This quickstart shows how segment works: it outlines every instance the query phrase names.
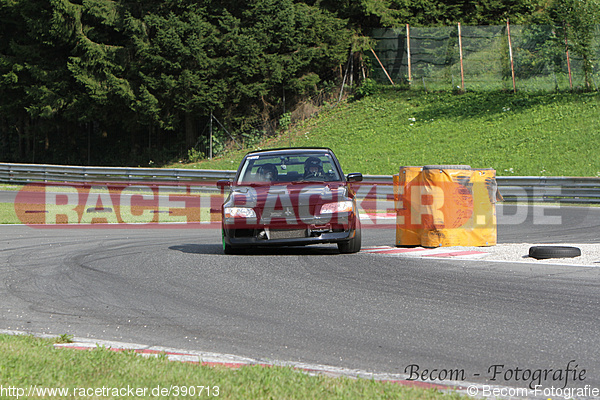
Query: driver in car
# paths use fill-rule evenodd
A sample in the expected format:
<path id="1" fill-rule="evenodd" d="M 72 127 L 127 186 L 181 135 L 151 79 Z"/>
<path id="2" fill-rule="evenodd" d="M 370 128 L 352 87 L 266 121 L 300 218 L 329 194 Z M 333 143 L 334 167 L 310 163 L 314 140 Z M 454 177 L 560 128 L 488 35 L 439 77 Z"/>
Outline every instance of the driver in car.
<path id="1" fill-rule="evenodd" d="M 315 177 L 320 177 L 324 174 L 322 161 L 316 157 L 310 157 L 305 160 L 304 165 L 304 179 Z"/>

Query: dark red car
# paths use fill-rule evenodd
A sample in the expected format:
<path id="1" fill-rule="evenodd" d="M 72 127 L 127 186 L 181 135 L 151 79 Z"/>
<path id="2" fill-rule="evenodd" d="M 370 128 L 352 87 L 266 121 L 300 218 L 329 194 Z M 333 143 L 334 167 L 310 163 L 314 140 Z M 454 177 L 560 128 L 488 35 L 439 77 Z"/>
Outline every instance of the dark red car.
<path id="1" fill-rule="evenodd" d="M 348 183 L 362 181 L 362 173 L 352 173 L 345 176 L 334 153 L 329 148 L 286 148 L 249 152 L 241 162 L 233 181 L 219 181 L 219 187 L 230 187 L 230 193 L 222 207 L 222 227 L 223 249 L 226 254 L 236 253 L 240 249 L 258 246 L 293 246 L 326 243 L 336 243 L 341 253 L 354 253 L 361 250 L 361 234 L 360 221 L 353 190 Z"/>

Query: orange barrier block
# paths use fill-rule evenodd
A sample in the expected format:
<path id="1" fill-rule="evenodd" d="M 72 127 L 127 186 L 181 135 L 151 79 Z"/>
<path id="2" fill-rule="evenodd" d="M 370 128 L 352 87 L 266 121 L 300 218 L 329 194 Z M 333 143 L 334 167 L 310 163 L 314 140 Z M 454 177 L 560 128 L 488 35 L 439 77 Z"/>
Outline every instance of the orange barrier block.
<path id="1" fill-rule="evenodd" d="M 496 202 L 500 196 L 499 196 L 496 179 L 496 171 L 493 169 L 474 169 L 472 180 L 473 184 L 472 189 L 473 197 L 474 201 L 473 206 L 473 217 L 465 227 L 466 230 L 470 229 L 472 233 L 471 243 L 475 246 L 491 246 L 497 244 L 497 225 Z"/>
<path id="2" fill-rule="evenodd" d="M 414 205 L 418 206 L 419 202 L 410 200 L 413 196 L 417 197 L 420 196 L 421 188 L 419 179 L 423 167 L 400 167 L 399 175 L 394 175 L 394 192 L 395 206 L 397 214 L 396 221 L 396 244 L 406 246 L 417 245 L 421 245 L 421 226 L 419 217 L 420 213 L 420 209 L 414 207 Z"/>
<path id="3" fill-rule="evenodd" d="M 397 210 L 396 244 L 402 246 L 422 245 L 426 247 L 469 246 L 495 246 L 497 238 L 495 205 L 497 193 L 495 171 L 491 169 L 472 169 L 468 166 L 434 165 L 421 167 L 402 167 L 398 176 L 394 178 L 395 193 L 398 193 Z"/>

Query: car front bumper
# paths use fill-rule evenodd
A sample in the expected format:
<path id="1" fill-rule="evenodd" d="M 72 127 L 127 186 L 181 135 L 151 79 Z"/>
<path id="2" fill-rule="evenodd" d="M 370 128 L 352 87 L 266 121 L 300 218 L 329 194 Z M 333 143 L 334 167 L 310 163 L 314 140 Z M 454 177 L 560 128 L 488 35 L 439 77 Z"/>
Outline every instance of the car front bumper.
<path id="1" fill-rule="evenodd" d="M 274 232 L 281 233 L 281 231 L 273 230 L 273 231 L 257 229 L 247 232 L 250 230 L 238 230 L 243 232 L 231 229 L 224 231 L 224 239 L 227 244 L 237 247 L 266 246 L 300 246 L 314 244 L 333 243 L 344 242 L 349 240 L 355 236 L 355 229 L 343 231 L 323 232 L 307 231 L 306 235 L 301 237 L 278 237 Z"/>

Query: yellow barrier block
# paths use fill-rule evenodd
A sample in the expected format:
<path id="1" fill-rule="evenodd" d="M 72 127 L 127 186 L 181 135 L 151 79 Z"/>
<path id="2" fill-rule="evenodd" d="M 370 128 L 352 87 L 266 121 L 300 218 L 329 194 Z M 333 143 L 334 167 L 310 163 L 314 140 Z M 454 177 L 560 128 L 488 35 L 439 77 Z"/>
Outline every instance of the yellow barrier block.
<path id="1" fill-rule="evenodd" d="M 394 177 L 397 216 L 396 237 L 396 245 L 407 246 L 421 245 L 427 247 L 470 246 L 490 246 L 496 244 L 497 238 L 495 205 L 497 193 L 495 171 L 491 169 L 472 169 L 468 166 L 439 165 L 441 166 L 408 167 L 400 168 L 400 174 Z"/>
<path id="2" fill-rule="evenodd" d="M 474 169 L 472 181 L 473 185 L 472 189 L 474 202 L 473 207 L 473 217 L 469 225 L 465 226 L 465 229 L 471 229 L 474 236 L 471 240 L 474 246 L 491 246 L 497 244 L 497 224 L 496 203 L 498 196 L 498 192 L 496 178 L 496 171 L 492 169 Z"/>
<path id="3" fill-rule="evenodd" d="M 394 192 L 395 206 L 397 214 L 396 221 L 396 245 L 405 246 L 416 246 L 421 244 L 420 205 L 420 201 L 411 201 L 413 195 L 417 200 L 420 195 L 421 189 L 419 180 L 422 167 L 407 166 L 401 167 L 398 175 L 394 175 Z"/>

